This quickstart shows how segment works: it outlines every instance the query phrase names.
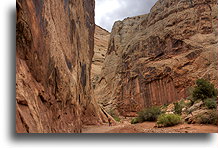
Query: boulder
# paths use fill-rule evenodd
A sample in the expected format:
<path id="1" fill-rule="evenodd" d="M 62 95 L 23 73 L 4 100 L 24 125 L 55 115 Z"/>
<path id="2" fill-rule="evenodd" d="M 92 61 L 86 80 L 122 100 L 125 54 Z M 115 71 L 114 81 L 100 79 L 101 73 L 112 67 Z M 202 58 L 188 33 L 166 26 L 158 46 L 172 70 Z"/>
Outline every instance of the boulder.
<path id="1" fill-rule="evenodd" d="M 192 112 L 200 109 L 200 107 L 204 104 L 203 101 L 201 101 L 199 102 L 194 104 L 194 105 L 187 109 L 187 112 L 191 113 Z"/>

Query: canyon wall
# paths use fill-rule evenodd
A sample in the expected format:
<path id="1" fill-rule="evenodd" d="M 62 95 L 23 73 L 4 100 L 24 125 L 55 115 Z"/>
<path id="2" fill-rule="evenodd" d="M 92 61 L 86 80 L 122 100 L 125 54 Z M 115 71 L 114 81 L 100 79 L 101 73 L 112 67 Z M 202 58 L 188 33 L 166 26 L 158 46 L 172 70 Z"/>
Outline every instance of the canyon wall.
<path id="1" fill-rule="evenodd" d="M 57 0 L 53 1 L 47 0 L 17 0 L 16 3 L 17 18 L 16 27 L 16 110 L 16 133 L 68 133 L 81 132 L 83 124 L 101 124 L 105 117 L 98 105 L 91 95 L 91 80 L 90 75 L 92 58 L 94 53 L 94 31 L 95 27 L 94 18 L 94 10 L 95 4 L 94 0 Z"/>
<path id="2" fill-rule="evenodd" d="M 101 73 L 101 71 L 105 58 L 108 46 L 110 35 L 110 33 L 106 30 L 97 25 L 96 25 L 95 29 L 94 40 L 94 55 L 92 61 L 91 75 L 92 83 L 93 88 L 95 88 L 96 83 L 98 80 Z"/>
<path id="3" fill-rule="evenodd" d="M 190 1 L 160 0 L 153 6 L 149 14 L 128 18 L 114 23 L 110 39 L 109 46 L 103 68 L 95 90 L 95 97 L 106 111 L 114 110 L 119 114 L 123 116 L 135 116 L 137 112 L 146 107 L 167 104 L 178 100 L 187 97 L 190 87 L 195 84 L 196 79 L 203 78 L 209 80 L 218 88 L 217 75 L 217 52 L 218 42 L 217 21 L 218 7 L 216 0 L 194 0 Z"/>

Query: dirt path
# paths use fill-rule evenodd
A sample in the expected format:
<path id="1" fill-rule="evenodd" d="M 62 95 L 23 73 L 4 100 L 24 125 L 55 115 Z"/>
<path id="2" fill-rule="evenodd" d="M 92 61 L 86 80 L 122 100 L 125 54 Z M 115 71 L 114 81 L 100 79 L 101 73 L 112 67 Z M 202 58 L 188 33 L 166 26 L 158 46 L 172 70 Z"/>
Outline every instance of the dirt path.
<path id="1" fill-rule="evenodd" d="M 133 125 L 129 123 L 122 123 L 112 126 L 109 127 L 108 125 L 94 126 L 90 126 L 86 127 L 83 129 L 83 133 L 218 133 L 218 127 L 213 125 L 208 125 L 190 124 L 181 124 L 173 127 L 161 128 L 155 128 L 155 122 L 145 122 L 143 123 L 135 124 Z"/>
<path id="2" fill-rule="evenodd" d="M 110 126 L 107 124 L 96 126 L 85 126 L 82 131 L 82 133 L 111 133 L 109 132 L 117 129 L 121 129 L 125 127 L 126 126 L 132 125 L 128 122 L 124 122 L 122 123 L 118 123 L 115 125 Z"/>
<path id="3" fill-rule="evenodd" d="M 121 128 L 125 127 L 121 125 L 112 126 L 104 125 L 100 125 L 98 126 L 88 126 L 83 128 L 82 133 L 110 133 L 108 132 L 112 131 L 117 128 Z"/>

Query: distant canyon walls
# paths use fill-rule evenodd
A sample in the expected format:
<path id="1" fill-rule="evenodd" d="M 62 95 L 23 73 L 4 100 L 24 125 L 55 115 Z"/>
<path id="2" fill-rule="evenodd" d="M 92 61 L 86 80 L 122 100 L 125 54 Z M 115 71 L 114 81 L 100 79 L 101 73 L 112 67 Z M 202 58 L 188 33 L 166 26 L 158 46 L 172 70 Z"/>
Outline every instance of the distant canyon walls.
<path id="1" fill-rule="evenodd" d="M 105 58 L 108 46 L 110 35 L 110 33 L 106 30 L 97 25 L 96 25 L 95 29 L 94 40 L 94 55 L 92 60 L 91 73 L 92 85 L 94 89 L 96 84 L 96 83 L 98 80 L 101 73 L 101 71 Z"/>
<path id="2" fill-rule="evenodd" d="M 218 41 L 217 22 L 218 6 L 216 0 L 193 0 L 191 4 L 189 0 L 181 2 L 173 0 L 159 0 L 153 7 L 149 14 L 128 18 L 122 21 L 118 21 L 114 24 L 110 39 L 109 46 L 104 63 L 101 74 L 95 89 L 95 97 L 106 111 L 115 110 L 119 114 L 125 116 L 134 116 L 139 111 L 145 107 L 156 105 L 161 105 L 170 103 L 188 96 L 188 91 L 194 84 L 196 79 L 201 78 L 209 79 L 218 88 L 217 75 L 217 53 Z"/>
<path id="3" fill-rule="evenodd" d="M 90 74 L 94 45 L 94 31 L 95 27 L 94 18 L 94 9 L 95 5 L 94 0 L 57 0 L 53 1 L 47 0 L 17 0 L 16 3 L 17 18 L 16 29 L 16 112 L 16 133 L 68 133 L 81 132 L 83 124 L 99 124 L 104 120 L 104 115 L 101 111 L 96 102 L 92 97 L 91 90 L 91 81 Z"/>

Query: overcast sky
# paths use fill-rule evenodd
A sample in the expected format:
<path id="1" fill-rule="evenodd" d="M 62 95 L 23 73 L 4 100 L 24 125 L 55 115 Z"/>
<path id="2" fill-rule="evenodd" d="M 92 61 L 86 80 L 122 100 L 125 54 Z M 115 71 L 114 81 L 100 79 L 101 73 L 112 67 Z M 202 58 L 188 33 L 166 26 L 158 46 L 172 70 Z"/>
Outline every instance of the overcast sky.
<path id="1" fill-rule="evenodd" d="M 110 31 L 115 21 L 120 20 L 122 20 L 127 17 L 135 16 L 144 14 L 149 13 L 150 10 L 157 0 L 95 0 L 96 5 L 95 10 L 95 18 L 96 24 Z"/>

